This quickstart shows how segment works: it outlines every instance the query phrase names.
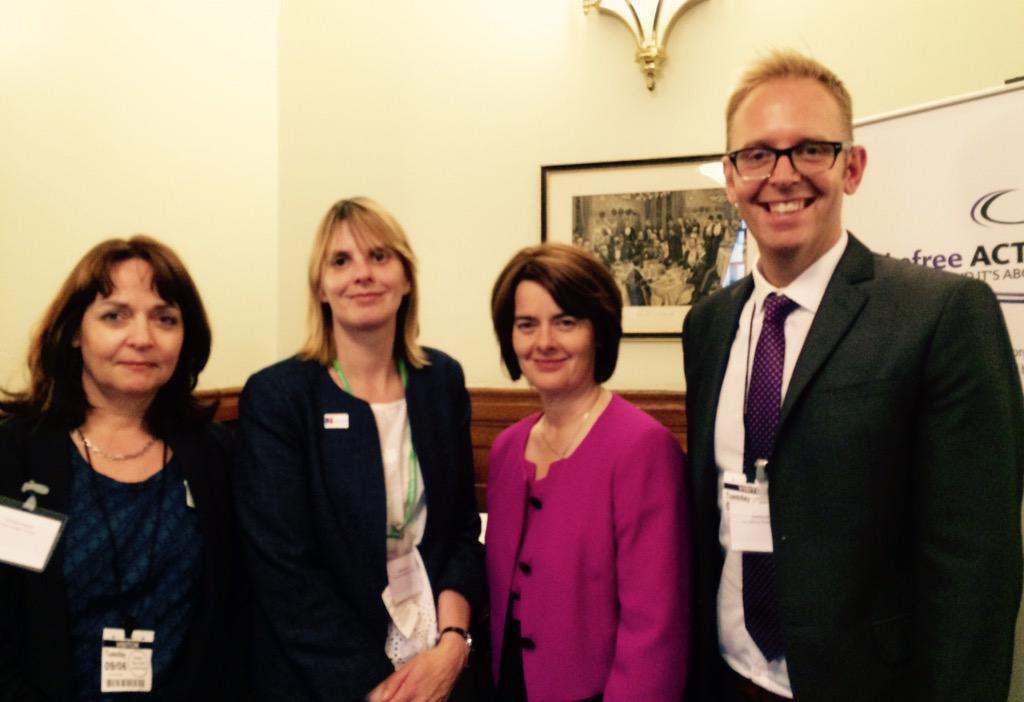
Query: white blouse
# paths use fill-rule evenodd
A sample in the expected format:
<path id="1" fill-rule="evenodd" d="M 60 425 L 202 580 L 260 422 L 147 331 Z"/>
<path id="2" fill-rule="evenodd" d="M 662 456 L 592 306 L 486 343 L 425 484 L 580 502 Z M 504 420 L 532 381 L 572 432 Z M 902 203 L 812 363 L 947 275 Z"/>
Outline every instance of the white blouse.
<path id="1" fill-rule="evenodd" d="M 401 602 L 393 602 L 390 584 L 381 595 L 391 617 L 384 651 L 396 669 L 410 660 L 419 653 L 433 646 L 437 635 L 437 617 L 432 590 L 424 565 L 417 548 L 422 539 L 425 528 L 427 513 L 422 473 L 418 463 L 411 463 L 412 442 L 405 399 L 392 402 L 371 404 L 381 443 L 387 506 L 387 526 L 404 524 L 412 468 L 416 473 L 415 478 L 416 486 L 411 517 L 400 538 L 387 538 L 387 556 L 389 561 L 411 554 L 417 567 L 413 579 L 416 593 Z"/>

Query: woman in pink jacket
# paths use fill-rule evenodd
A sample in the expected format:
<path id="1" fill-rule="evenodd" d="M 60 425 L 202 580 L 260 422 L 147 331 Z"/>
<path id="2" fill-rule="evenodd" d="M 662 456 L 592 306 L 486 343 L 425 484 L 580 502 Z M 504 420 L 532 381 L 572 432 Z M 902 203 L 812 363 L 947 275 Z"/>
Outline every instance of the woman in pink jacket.
<path id="1" fill-rule="evenodd" d="M 622 298 L 610 273 L 593 257 L 568 245 L 545 244 L 520 251 L 501 272 L 492 293 L 492 317 L 505 365 L 514 380 L 523 374 L 539 394 L 544 410 L 513 425 L 497 438 L 490 453 L 486 558 L 491 600 L 492 667 L 499 699 L 562 702 L 573 700 L 635 700 L 677 702 L 683 697 L 687 668 L 690 613 L 689 523 L 684 494 L 684 459 L 677 441 L 663 425 L 600 385 L 614 373 L 621 334 Z"/>

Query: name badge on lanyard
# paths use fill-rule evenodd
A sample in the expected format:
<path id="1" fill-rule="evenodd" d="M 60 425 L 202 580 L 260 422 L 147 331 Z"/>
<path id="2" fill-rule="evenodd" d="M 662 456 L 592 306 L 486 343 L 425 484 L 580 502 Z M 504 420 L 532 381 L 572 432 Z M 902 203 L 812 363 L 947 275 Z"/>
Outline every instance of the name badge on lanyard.
<path id="1" fill-rule="evenodd" d="M 730 550 L 735 551 L 770 553 L 773 549 L 767 481 L 761 478 L 749 483 L 742 472 L 727 472 L 723 475 L 722 494 L 723 515 L 727 515 L 729 526 Z"/>
<path id="2" fill-rule="evenodd" d="M 418 549 L 415 549 L 403 556 L 391 559 L 387 562 L 388 586 L 391 601 L 397 604 L 419 593 L 419 575 L 422 565 L 422 561 L 419 557 Z"/>
<path id="3" fill-rule="evenodd" d="M 43 572 L 58 541 L 66 521 L 66 515 L 39 508 L 35 494 L 31 494 L 24 502 L 0 496 L 0 561 L 36 572 Z M 46 493 L 39 491 L 33 491 L 42 494 Z"/>
<path id="4" fill-rule="evenodd" d="M 132 630 L 130 638 L 126 637 L 125 630 L 121 628 L 104 628 L 102 638 L 100 691 L 104 693 L 133 692 L 151 692 L 153 680 L 152 657 L 155 632 L 151 630 L 141 629 Z"/>
<path id="5" fill-rule="evenodd" d="M 425 568 L 418 549 L 414 547 L 411 551 L 403 556 L 391 559 L 387 563 L 388 585 L 382 593 L 382 599 L 389 614 L 399 631 L 406 637 L 411 637 L 420 614 L 413 598 L 420 594 Z"/>

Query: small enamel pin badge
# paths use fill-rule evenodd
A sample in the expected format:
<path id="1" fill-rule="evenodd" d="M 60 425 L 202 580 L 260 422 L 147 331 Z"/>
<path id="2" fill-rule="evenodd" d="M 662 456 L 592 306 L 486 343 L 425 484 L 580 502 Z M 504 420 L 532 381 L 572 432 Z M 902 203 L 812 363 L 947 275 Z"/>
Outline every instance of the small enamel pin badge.
<path id="1" fill-rule="evenodd" d="M 325 413 L 323 418 L 324 420 L 324 429 L 349 429 L 349 417 L 348 413 Z"/>

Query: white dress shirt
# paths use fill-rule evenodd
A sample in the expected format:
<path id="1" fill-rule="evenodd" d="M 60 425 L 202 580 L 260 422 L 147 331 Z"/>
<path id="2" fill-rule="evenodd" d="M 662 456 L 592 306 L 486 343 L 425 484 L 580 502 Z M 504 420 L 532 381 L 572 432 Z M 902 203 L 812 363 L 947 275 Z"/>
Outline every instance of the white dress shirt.
<path id="1" fill-rule="evenodd" d="M 756 265 L 753 272 L 754 288 L 741 313 L 720 394 L 715 424 L 715 457 L 719 472 L 718 489 L 719 510 L 722 506 L 722 477 L 725 472 L 742 472 L 745 431 L 743 417 L 746 386 L 763 320 L 763 301 L 772 292 L 784 295 L 800 305 L 786 317 L 784 331 L 786 343 L 781 395 L 784 399 L 797 360 L 827 286 L 848 243 L 848 236 L 844 229 L 839 239 L 829 250 L 786 287 L 779 290 L 767 282 Z M 718 595 L 718 630 L 721 654 L 730 668 L 766 690 L 785 697 L 793 698 L 785 658 L 767 661 L 746 630 L 743 610 L 741 552 L 730 550 L 728 514 L 722 514 L 719 537 L 725 558 Z"/>

